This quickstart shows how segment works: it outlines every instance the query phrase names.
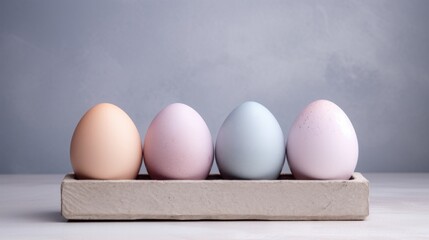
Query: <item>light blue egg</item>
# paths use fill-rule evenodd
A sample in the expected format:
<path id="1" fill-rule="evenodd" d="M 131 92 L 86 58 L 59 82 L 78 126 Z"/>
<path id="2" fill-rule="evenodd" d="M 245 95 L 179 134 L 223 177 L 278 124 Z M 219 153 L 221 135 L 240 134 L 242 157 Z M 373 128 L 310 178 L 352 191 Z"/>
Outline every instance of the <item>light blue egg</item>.
<path id="1" fill-rule="evenodd" d="M 249 101 L 242 104 L 233 110 L 225 120 L 218 133 L 215 149 L 216 162 L 223 178 L 230 179 L 278 179 L 285 161 L 285 157 L 284 138 L 282 130 L 278 122 L 271 112 L 264 106 L 256 102 Z"/>

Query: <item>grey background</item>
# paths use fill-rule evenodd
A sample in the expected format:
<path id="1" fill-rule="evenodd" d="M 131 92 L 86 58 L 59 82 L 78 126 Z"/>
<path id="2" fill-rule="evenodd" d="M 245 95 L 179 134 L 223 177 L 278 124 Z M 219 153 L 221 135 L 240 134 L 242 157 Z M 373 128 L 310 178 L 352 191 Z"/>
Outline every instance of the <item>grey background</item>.
<path id="1" fill-rule="evenodd" d="M 0 173 L 65 173 L 71 171 L 69 160 L 69 142 L 75 126 L 86 110 L 98 102 L 111 102 L 125 110 L 135 122 L 143 138 L 150 122 L 157 112 L 170 103 L 183 102 L 193 107 L 203 116 L 211 130 L 214 140 L 221 124 L 231 110 L 245 100 L 255 100 L 269 108 L 278 119 L 286 136 L 295 117 L 311 101 L 322 98 L 333 100 L 346 112 L 354 124 L 360 144 L 360 155 L 357 170 L 367 172 L 382 172 L 429 171 L 429 1 L 162 1 L 67 1 L 47 0 L 31 1 L 1 0 L 0 8 Z"/>

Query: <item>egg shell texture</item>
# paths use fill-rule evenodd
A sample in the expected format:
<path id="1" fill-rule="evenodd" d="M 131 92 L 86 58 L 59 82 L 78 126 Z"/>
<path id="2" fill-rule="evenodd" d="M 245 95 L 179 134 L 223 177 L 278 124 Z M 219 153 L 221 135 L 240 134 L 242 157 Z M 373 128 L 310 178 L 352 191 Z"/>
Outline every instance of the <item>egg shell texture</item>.
<path id="1" fill-rule="evenodd" d="M 72 166 L 76 176 L 81 179 L 133 179 L 137 176 L 141 166 L 142 160 L 142 145 L 140 136 L 138 130 L 131 119 L 125 112 L 115 105 L 107 103 L 103 103 L 95 106 L 86 112 L 79 122 L 72 137 L 70 149 L 70 158 Z"/>
<path id="2" fill-rule="evenodd" d="M 168 106 L 158 113 L 151 123 L 146 134 L 144 144 L 144 161 L 150 177 L 154 179 L 205 179 L 209 174 L 213 161 L 213 144 L 210 132 L 203 118 L 192 108 L 182 103 L 175 103 Z"/>
<path id="3" fill-rule="evenodd" d="M 292 126 L 289 133 L 287 143 L 287 158 L 292 174 L 298 179 L 339 179 L 346 180 L 350 178 L 355 169 L 358 158 L 358 141 L 355 131 L 351 122 L 343 110 L 334 103 L 327 100 L 318 100 L 308 105 L 299 115 Z"/>
<path id="4" fill-rule="evenodd" d="M 284 137 L 280 126 L 276 119 L 270 111 L 262 105 L 256 102 L 248 101 L 239 106 L 231 112 L 222 125 L 218 133 L 215 150 L 216 160 L 220 172 L 223 178 L 232 179 L 278 179 L 285 161 Z"/>

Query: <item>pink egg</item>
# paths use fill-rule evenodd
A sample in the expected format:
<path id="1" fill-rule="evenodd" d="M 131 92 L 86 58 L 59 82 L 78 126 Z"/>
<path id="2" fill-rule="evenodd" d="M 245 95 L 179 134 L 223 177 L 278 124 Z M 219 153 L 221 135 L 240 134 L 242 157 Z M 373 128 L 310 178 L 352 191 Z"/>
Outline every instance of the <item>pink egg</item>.
<path id="1" fill-rule="evenodd" d="M 192 108 L 184 104 L 179 103 L 175 103 L 168 106 L 158 113 L 151 123 L 147 131 L 144 142 L 144 162 L 151 179 L 206 179 L 209 173 L 213 162 L 213 144 L 210 132 L 203 118 Z"/>
<path id="2" fill-rule="evenodd" d="M 358 141 L 355 131 L 351 122 L 343 110 L 334 103 L 326 100 L 318 100 L 308 105 L 298 116 L 290 130 L 287 142 L 287 158 L 292 174 L 298 179 L 339 179 L 346 180 L 350 178 L 355 169 L 358 158 Z"/>

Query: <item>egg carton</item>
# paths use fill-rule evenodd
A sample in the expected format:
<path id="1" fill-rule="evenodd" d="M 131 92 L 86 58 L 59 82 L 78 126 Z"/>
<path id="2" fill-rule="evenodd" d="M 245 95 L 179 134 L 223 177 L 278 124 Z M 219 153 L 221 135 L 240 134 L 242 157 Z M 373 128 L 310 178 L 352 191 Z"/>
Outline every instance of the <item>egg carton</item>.
<path id="1" fill-rule="evenodd" d="M 141 175 L 135 180 L 76 180 L 73 174 L 66 175 L 61 184 L 61 213 L 67 220 L 137 220 L 141 219 L 152 220 L 296 220 L 364 220 L 369 214 L 369 182 L 361 173 L 354 173 L 350 180 L 295 180 L 290 174 L 283 174 L 276 180 L 226 180 L 217 175 L 210 175 L 207 180 L 151 180 L 148 175 Z"/>

